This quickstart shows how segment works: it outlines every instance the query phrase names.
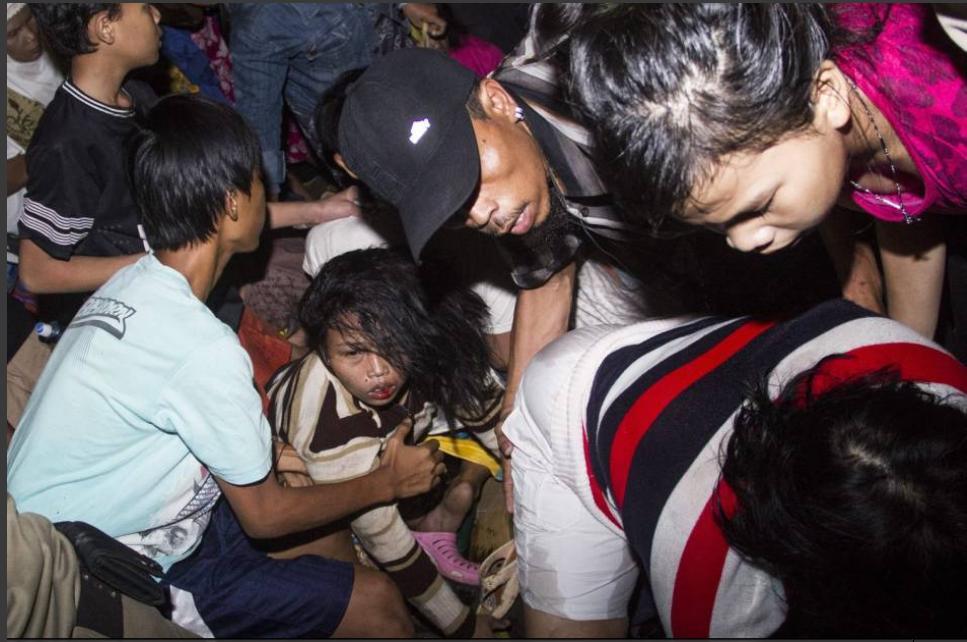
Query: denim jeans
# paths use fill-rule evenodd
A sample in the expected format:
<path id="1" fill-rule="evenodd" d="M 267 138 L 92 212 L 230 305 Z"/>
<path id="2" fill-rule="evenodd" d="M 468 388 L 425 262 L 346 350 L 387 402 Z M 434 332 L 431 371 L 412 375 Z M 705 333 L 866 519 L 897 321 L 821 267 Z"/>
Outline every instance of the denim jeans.
<path id="1" fill-rule="evenodd" d="M 370 64 L 375 41 L 372 10 L 359 3 L 326 4 L 322 3 L 228 4 L 231 20 L 231 49 L 237 109 L 257 133 L 262 147 L 267 189 L 275 191 L 285 180 L 285 161 L 282 149 L 282 119 L 283 97 L 313 149 L 319 150 L 319 141 L 313 122 L 313 115 L 320 97 L 344 72 Z"/>

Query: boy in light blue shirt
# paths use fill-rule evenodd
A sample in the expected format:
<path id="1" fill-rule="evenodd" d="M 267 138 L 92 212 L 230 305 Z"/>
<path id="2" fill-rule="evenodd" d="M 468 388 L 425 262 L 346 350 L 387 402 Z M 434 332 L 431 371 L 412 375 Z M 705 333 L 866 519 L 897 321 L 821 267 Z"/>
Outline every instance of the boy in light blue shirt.
<path id="1" fill-rule="evenodd" d="M 283 561 L 270 558 L 253 546 L 248 538 L 273 538 L 322 526 L 374 505 L 424 492 L 440 481 L 442 455 L 432 448 L 405 446 L 401 437 L 391 441 L 374 472 L 343 483 L 303 488 L 281 488 L 272 472 L 270 434 L 253 381 L 252 364 L 232 331 L 203 304 L 232 255 L 255 250 L 266 217 L 258 141 L 232 109 L 199 97 L 173 96 L 158 103 L 130 143 L 129 172 L 145 236 L 153 252 L 118 272 L 88 300 L 65 331 L 30 400 L 8 451 L 8 490 L 22 511 L 39 513 L 54 521 L 86 521 L 163 565 L 172 593 L 173 619 L 196 633 L 218 637 L 401 636 L 413 631 L 403 601 L 390 580 L 375 571 L 313 556 Z"/>

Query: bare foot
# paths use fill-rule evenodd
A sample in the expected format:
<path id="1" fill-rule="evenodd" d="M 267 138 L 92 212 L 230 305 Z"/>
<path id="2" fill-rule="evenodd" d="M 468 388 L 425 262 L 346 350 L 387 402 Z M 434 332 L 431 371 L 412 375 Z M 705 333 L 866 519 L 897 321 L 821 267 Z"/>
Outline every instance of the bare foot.
<path id="1" fill-rule="evenodd" d="M 410 521 L 409 525 L 412 530 L 423 532 L 456 532 L 459 528 L 470 509 L 475 498 L 476 490 L 470 481 L 462 480 L 458 478 L 450 486 L 445 494 L 443 499 L 435 508 L 425 515 Z"/>

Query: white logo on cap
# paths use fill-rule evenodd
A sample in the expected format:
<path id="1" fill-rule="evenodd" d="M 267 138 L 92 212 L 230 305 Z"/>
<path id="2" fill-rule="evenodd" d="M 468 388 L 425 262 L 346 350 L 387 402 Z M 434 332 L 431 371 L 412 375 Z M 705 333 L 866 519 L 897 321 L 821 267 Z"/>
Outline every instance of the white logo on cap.
<path id="1" fill-rule="evenodd" d="M 412 144 L 417 144 L 431 126 L 430 122 L 428 118 L 424 118 L 424 119 L 412 122 L 409 140 Z"/>

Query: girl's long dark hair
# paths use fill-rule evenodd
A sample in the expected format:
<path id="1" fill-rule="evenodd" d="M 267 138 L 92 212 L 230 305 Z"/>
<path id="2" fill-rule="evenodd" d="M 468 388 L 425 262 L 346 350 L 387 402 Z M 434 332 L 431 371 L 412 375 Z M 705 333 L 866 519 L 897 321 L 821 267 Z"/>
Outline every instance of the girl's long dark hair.
<path id="1" fill-rule="evenodd" d="M 456 417 L 476 418 L 487 414 L 490 405 L 497 401 L 490 368 L 490 352 L 484 334 L 488 319 L 486 306 L 476 293 L 451 281 L 451 272 L 428 261 L 419 269 L 403 251 L 375 248 L 348 252 L 328 261 L 315 278 L 300 303 L 299 319 L 309 337 L 311 347 L 324 356 L 325 337 L 329 329 L 360 334 L 384 358 L 408 377 L 411 394 L 439 405 L 451 424 Z"/>

